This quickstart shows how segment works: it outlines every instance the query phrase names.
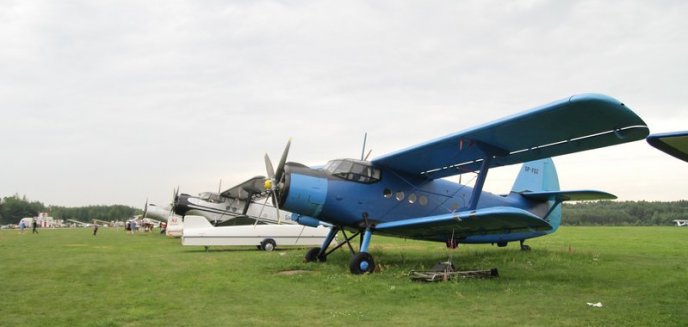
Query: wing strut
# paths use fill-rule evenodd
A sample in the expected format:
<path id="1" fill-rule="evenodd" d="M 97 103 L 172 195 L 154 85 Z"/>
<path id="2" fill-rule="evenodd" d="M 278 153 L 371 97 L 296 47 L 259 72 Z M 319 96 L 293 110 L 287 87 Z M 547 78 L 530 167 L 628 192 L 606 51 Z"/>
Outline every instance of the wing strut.
<path id="1" fill-rule="evenodd" d="M 488 154 L 484 158 L 482 162 L 480 170 L 476 181 L 474 187 L 471 197 L 470 201 L 469 210 L 476 210 L 481 193 L 485 182 L 492 158 L 492 156 Z"/>

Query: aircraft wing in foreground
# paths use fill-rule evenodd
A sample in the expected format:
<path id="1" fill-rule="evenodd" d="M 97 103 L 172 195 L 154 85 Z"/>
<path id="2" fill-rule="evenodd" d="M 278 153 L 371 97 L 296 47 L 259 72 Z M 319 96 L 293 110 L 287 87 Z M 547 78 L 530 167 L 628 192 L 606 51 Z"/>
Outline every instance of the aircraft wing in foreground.
<path id="1" fill-rule="evenodd" d="M 684 161 L 688 162 L 688 131 L 681 131 L 683 132 L 660 133 L 651 135 L 647 137 L 647 142 L 654 147 L 668 154 Z"/>

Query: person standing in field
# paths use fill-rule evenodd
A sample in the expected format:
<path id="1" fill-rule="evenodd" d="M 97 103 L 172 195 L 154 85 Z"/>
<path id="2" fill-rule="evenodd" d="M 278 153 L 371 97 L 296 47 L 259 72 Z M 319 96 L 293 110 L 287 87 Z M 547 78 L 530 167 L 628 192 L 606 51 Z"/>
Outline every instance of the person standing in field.
<path id="1" fill-rule="evenodd" d="M 37 223 L 36 219 L 34 219 L 32 225 L 32 234 L 38 234 L 37 227 Z"/>
<path id="2" fill-rule="evenodd" d="M 20 231 L 20 233 L 23 234 L 25 228 L 25 224 L 23 220 L 19 222 L 21 223 L 19 225 Z"/>
<path id="3" fill-rule="evenodd" d="M 98 224 L 96 223 L 94 223 L 93 232 L 93 236 L 96 236 L 98 229 Z"/>

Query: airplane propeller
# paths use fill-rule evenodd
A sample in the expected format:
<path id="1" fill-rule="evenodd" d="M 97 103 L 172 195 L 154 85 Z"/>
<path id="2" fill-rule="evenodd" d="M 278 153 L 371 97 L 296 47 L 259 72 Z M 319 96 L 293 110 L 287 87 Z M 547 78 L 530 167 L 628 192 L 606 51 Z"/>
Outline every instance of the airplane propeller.
<path id="1" fill-rule="evenodd" d="M 179 186 L 173 189 L 173 191 L 172 195 L 173 195 L 171 204 L 170 205 L 170 211 L 173 213 L 175 210 L 177 203 L 179 199 Z"/>
<path id="2" fill-rule="evenodd" d="M 148 206 L 148 198 L 146 198 L 146 202 L 145 203 L 143 212 L 142 217 L 142 219 L 145 219 L 147 214 Z"/>
<path id="3" fill-rule="evenodd" d="M 284 176 L 285 166 L 289 151 L 291 143 L 291 139 L 289 139 L 281 157 L 276 170 L 273 167 L 273 165 L 267 153 L 266 153 L 264 157 L 266 169 L 268 177 L 265 181 L 264 186 L 265 188 L 270 194 L 277 213 L 278 224 L 282 223 L 279 208 L 278 197 L 281 184 Z"/>

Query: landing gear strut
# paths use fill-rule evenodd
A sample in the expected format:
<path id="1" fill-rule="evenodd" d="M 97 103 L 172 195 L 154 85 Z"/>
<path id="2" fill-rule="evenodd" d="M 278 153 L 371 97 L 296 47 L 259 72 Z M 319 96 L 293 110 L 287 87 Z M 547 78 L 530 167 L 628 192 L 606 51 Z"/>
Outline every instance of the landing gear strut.
<path id="1" fill-rule="evenodd" d="M 325 262 L 329 254 L 346 244 L 353 256 L 349 264 L 351 273 L 356 274 L 362 274 L 372 272 L 375 270 L 375 263 L 373 257 L 368 252 L 368 247 L 372 236 L 372 232 L 369 227 L 363 233 L 357 232 L 350 236 L 340 227 L 336 226 L 331 229 L 323 244 L 323 246 L 319 248 L 311 248 L 306 254 L 304 258 L 304 262 Z M 335 236 L 341 229 L 344 237 L 344 242 L 339 243 L 331 249 L 327 250 Z M 356 253 L 350 243 L 350 241 L 361 234 L 361 241 L 359 253 Z"/>
<path id="2" fill-rule="evenodd" d="M 530 251 L 531 249 L 532 248 L 528 245 L 525 245 L 524 242 L 524 240 L 520 240 L 520 245 L 521 251 Z"/>

